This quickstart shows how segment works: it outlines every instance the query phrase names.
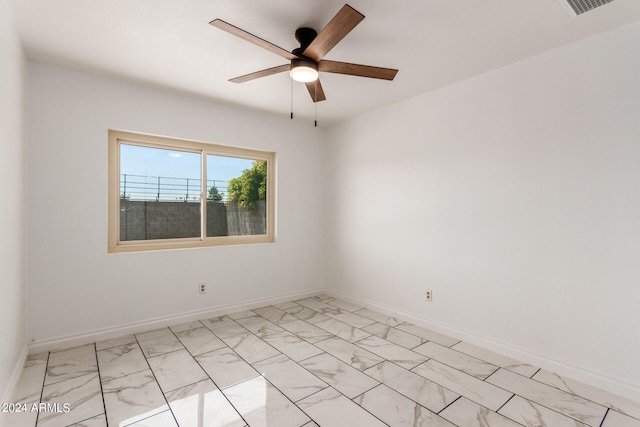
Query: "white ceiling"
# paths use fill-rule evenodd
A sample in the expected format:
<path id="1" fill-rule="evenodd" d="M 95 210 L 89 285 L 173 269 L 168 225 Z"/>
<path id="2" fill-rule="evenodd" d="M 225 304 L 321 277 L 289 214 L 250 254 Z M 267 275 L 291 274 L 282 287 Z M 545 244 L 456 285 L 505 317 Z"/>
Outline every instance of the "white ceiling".
<path id="1" fill-rule="evenodd" d="M 13 12 L 20 37 L 29 58 L 140 82 L 289 116 L 291 100 L 291 84 L 287 72 L 241 84 L 229 83 L 228 79 L 262 69 L 287 63 L 280 57 L 207 24 L 215 18 L 220 18 L 288 50 L 298 47 L 294 34 L 296 28 L 307 25 L 320 31 L 344 4 L 343 0 L 29 0 L 7 0 Z M 328 100 L 317 104 L 319 122 L 328 124 L 431 91 L 621 25 L 640 19 L 640 0 L 617 0 L 577 17 L 569 15 L 558 0 L 351 0 L 349 4 L 367 17 L 327 55 L 326 59 L 400 69 L 393 82 L 324 73 L 320 76 Z M 293 100 L 295 117 L 313 118 L 314 106 L 303 84 L 294 83 Z"/>

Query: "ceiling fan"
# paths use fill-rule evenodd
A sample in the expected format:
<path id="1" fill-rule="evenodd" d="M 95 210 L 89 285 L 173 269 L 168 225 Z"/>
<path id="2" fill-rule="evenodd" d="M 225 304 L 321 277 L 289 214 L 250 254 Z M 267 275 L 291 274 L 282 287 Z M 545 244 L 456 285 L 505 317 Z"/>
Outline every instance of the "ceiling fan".
<path id="1" fill-rule="evenodd" d="M 387 80 L 393 80 L 398 70 L 343 62 L 324 60 L 324 56 L 334 47 L 357 25 L 363 20 L 365 16 L 346 4 L 333 18 L 319 34 L 312 28 L 304 27 L 298 28 L 295 32 L 295 37 L 301 46 L 290 52 L 265 40 L 243 30 L 220 19 L 216 19 L 210 22 L 211 25 L 268 50 L 290 61 L 290 63 L 258 71 L 228 80 L 235 83 L 241 83 L 282 72 L 289 71 L 291 78 L 305 84 L 314 103 L 326 99 L 319 77 L 319 72 L 326 72 Z"/>

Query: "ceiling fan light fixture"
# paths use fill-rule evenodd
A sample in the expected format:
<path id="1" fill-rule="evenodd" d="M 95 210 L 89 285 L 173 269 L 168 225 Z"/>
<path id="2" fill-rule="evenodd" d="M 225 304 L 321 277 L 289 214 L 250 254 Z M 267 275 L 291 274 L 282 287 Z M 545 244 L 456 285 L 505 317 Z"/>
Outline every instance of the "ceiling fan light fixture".
<path id="1" fill-rule="evenodd" d="M 319 76 L 317 63 L 311 60 L 303 58 L 293 59 L 291 63 L 290 75 L 293 80 L 304 83 L 316 81 Z"/>

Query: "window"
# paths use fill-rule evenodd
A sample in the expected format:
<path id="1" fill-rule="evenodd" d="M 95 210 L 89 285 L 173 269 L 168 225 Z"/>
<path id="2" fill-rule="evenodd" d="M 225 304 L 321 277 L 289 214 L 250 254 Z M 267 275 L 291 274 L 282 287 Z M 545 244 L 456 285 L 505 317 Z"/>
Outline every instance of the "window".
<path id="1" fill-rule="evenodd" d="M 275 210 L 274 153 L 110 130 L 109 135 L 109 252 L 122 252 L 250 243 L 274 242 Z"/>

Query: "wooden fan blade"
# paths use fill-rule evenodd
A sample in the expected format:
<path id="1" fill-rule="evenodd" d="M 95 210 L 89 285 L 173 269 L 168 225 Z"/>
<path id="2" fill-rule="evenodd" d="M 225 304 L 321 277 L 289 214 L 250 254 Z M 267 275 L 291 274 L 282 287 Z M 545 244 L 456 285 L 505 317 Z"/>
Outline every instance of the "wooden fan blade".
<path id="1" fill-rule="evenodd" d="M 220 19 L 215 19 L 209 23 L 211 25 L 254 44 L 270 51 L 289 60 L 297 58 L 297 56 L 288 51 L 265 40 L 230 24 Z"/>
<path id="2" fill-rule="evenodd" d="M 236 83 L 241 83 L 267 76 L 290 70 L 290 64 L 282 65 L 266 69 L 234 78 L 228 81 Z"/>
<path id="3" fill-rule="evenodd" d="M 304 51 L 303 55 L 312 59 L 318 62 L 339 42 L 357 25 L 364 19 L 363 15 L 348 5 L 345 5 L 333 18 Z"/>
<path id="4" fill-rule="evenodd" d="M 374 78 L 386 80 L 393 80 L 399 70 L 372 66 L 349 63 L 324 60 L 318 63 L 318 71 L 327 72 L 364 77 Z"/>
<path id="5" fill-rule="evenodd" d="M 326 100 L 326 98 L 321 84 L 319 79 L 315 80 L 317 81 L 309 82 L 305 83 L 305 84 L 314 103 Z"/>

